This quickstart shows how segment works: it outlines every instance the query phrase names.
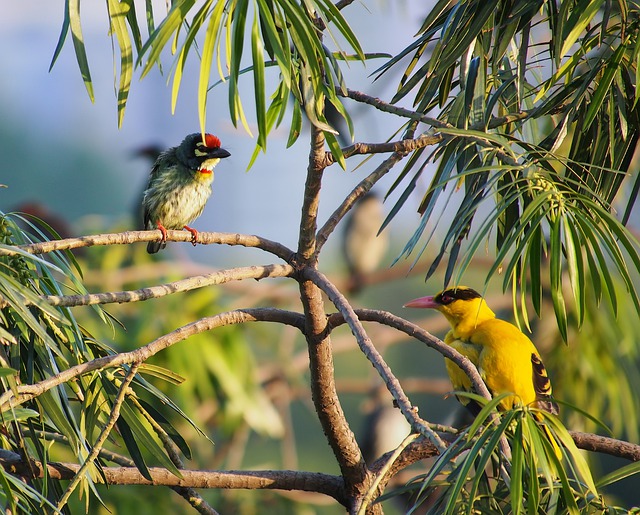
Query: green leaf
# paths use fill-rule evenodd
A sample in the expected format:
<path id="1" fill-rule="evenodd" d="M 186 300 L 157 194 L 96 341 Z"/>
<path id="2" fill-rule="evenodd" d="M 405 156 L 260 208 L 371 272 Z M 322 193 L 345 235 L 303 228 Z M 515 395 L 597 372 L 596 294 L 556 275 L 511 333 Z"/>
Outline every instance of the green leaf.
<path id="1" fill-rule="evenodd" d="M 218 43 L 224 9 L 224 2 L 217 2 L 210 16 L 205 35 L 205 39 L 203 44 L 198 86 L 198 113 L 201 131 L 206 133 L 206 109 L 211 69 L 214 52 Z M 231 74 L 232 72 L 231 86 L 237 81 L 237 75 L 233 74 L 234 68 L 232 63 Z M 241 47 L 237 59 L 239 61 L 241 57 Z M 232 88 L 230 86 L 230 96 Z M 239 23 L 236 19 L 235 24 Z"/>
<path id="2" fill-rule="evenodd" d="M 126 19 L 131 9 L 131 5 L 128 2 L 116 0 L 109 0 L 107 2 L 112 33 L 115 33 L 120 51 L 120 79 L 118 91 L 118 127 L 121 127 L 131 83 L 133 71 L 133 60 L 132 47 L 126 22 Z"/>
<path id="3" fill-rule="evenodd" d="M 258 128 L 258 144 L 262 149 L 266 151 L 268 130 L 267 129 L 265 91 L 266 87 L 265 78 L 265 71 L 263 51 L 263 46 L 257 13 L 254 13 L 254 18 L 251 33 L 251 43 L 253 67 L 254 87 L 254 95 L 256 107 L 256 112 Z"/>
<path id="4" fill-rule="evenodd" d="M 600 111 L 604 100 L 611 90 L 611 85 L 617 72 L 621 61 L 627 49 L 625 45 L 620 45 L 613 54 L 612 58 L 607 61 L 607 65 L 595 91 L 589 103 L 583 124 L 581 128 L 583 132 L 587 131 Z"/>
<path id="5" fill-rule="evenodd" d="M 607 474 L 599 479 L 596 484 L 598 488 L 602 488 L 621 480 L 625 479 L 631 476 L 638 474 L 640 471 L 640 462 L 633 462 L 617 469 Z"/>
<path id="6" fill-rule="evenodd" d="M 143 68 L 142 77 L 146 76 L 153 66 L 155 64 L 160 61 L 160 56 L 169 41 L 178 30 L 187 14 L 195 3 L 195 0 L 176 0 L 173 4 L 168 14 L 154 32 L 150 34 L 149 38 L 141 50 L 139 60 L 140 62 L 144 56 L 148 54 L 146 63 Z"/>
<path id="7" fill-rule="evenodd" d="M 556 55 L 558 60 L 562 59 L 568 52 L 571 47 L 575 44 L 579 37 L 590 23 L 602 5 L 603 0 L 581 0 L 574 8 L 568 20 L 560 27 L 562 36 L 556 39 L 556 48 L 560 48 Z M 570 6 L 567 2 L 561 6 Z"/>
<path id="8" fill-rule="evenodd" d="M 180 50 L 175 65 L 172 89 L 171 104 L 171 112 L 175 113 L 178 95 L 186 62 L 187 57 L 191 48 L 200 29 L 206 20 L 207 16 L 211 16 L 210 24 L 219 24 L 221 15 L 223 11 L 221 4 L 217 4 L 213 12 L 209 14 L 209 10 L 213 0 L 206 0 L 192 20 L 190 29 Z"/>
<path id="9" fill-rule="evenodd" d="M 550 260 L 549 264 L 550 276 L 550 285 L 551 295 L 559 331 L 563 341 L 567 342 L 568 335 L 567 324 L 567 314 L 563 296 L 562 265 L 562 230 L 561 228 L 562 220 L 559 215 L 556 219 L 551 221 L 550 234 Z"/>
<path id="10" fill-rule="evenodd" d="M 164 367 L 147 363 L 144 363 L 139 366 L 138 373 L 150 375 L 158 378 L 171 384 L 178 385 L 182 384 L 186 379 L 182 376 Z"/>
<path id="11" fill-rule="evenodd" d="M 69 18 L 69 26 L 71 30 L 72 39 L 79 68 L 88 94 L 91 101 L 94 102 L 94 91 L 86 53 L 82 31 L 80 16 L 80 0 L 67 0 L 67 6 Z"/>

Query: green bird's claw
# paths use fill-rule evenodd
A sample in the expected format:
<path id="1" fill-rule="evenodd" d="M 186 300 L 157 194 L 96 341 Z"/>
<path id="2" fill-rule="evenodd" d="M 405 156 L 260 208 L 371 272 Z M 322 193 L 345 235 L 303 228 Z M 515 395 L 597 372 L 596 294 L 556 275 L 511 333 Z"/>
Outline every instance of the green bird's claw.
<path id="1" fill-rule="evenodd" d="M 198 231 L 195 229 L 185 225 L 184 229 L 190 232 L 192 236 L 191 241 L 191 242 L 194 247 L 197 245 L 198 241 Z"/>

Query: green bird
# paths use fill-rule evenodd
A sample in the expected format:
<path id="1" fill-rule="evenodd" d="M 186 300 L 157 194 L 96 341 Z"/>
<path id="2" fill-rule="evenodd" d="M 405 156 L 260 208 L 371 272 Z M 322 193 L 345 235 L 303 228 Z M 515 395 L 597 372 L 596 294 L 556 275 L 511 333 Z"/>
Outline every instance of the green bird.
<path id="1" fill-rule="evenodd" d="M 144 211 L 144 225 L 147 230 L 159 229 L 163 239 L 159 242 L 148 242 L 147 252 L 153 254 L 166 247 L 167 230 L 187 229 L 192 235 L 193 246 L 197 243 L 198 231 L 188 225 L 201 215 L 212 192 L 213 170 L 220 160 L 230 156 L 229 152 L 221 147 L 220 139 L 210 134 L 205 134 L 204 139 L 200 133 L 194 133 L 187 136 L 179 146 L 170 148 L 158 156 L 152 168 L 147 188 L 143 194 L 142 206 Z"/>

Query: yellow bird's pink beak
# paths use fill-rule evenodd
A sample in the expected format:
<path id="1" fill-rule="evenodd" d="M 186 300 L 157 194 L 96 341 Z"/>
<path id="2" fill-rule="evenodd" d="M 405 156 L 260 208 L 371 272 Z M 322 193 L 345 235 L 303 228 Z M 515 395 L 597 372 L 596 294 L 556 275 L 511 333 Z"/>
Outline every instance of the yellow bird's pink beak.
<path id="1" fill-rule="evenodd" d="M 403 307 L 418 308 L 432 308 L 434 309 L 440 306 L 434 299 L 436 298 L 433 296 L 426 296 L 424 297 L 416 298 L 404 304 Z"/>

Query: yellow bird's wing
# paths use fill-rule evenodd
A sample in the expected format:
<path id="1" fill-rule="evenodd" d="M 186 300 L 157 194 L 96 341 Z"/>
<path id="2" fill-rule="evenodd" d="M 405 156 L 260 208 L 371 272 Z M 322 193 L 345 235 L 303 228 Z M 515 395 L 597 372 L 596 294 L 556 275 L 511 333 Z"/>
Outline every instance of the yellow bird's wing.
<path id="1" fill-rule="evenodd" d="M 531 359 L 533 374 L 533 380 L 536 397 L 535 406 L 550 413 L 557 415 L 559 414 L 559 409 L 557 403 L 554 402 L 551 396 L 552 394 L 552 389 L 550 380 L 548 376 L 544 365 L 541 359 L 537 353 L 531 353 Z"/>
<path id="2" fill-rule="evenodd" d="M 482 348 L 477 345 L 458 339 L 453 336 L 453 331 L 449 331 L 444 340 L 449 345 L 467 358 L 478 368 L 480 349 Z M 454 390 L 470 392 L 473 391 L 470 380 L 466 373 L 453 362 L 449 359 L 445 357 L 445 366 Z M 475 414 L 479 413 L 480 407 L 476 403 L 467 398 L 457 396 L 457 398 L 462 405 L 468 408 Z"/>
<path id="3" fill-rule="evenodd" d="M 479 369 L 490 391 L 495 395 L 510 392 L 516 396 L 505 398 L 501 404 L 504 409 L 509 409 L 517 404 L 530 405 L 538 401 L 537 381 L 544 388 L 550 389 L 550 384 L 545 371 L 543 376 L 537 372 L 538 368 L 534 367 L 533 355 L 541 367 L 542 365 L 534 345 L 529 338 L 525 335 L 514 325 L 499 319 L 494 319 L 481 323 L 472 335 L 471 341 L 481 346 L 482 350 L 479 357 Z M 543 378 L 547 378 L 544 386 Z"/>

